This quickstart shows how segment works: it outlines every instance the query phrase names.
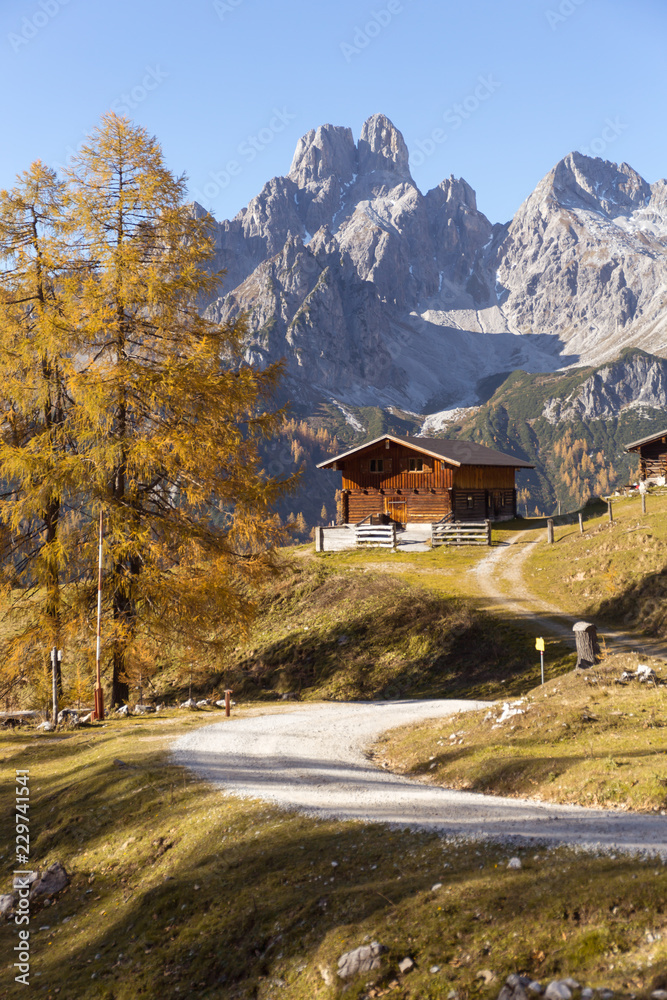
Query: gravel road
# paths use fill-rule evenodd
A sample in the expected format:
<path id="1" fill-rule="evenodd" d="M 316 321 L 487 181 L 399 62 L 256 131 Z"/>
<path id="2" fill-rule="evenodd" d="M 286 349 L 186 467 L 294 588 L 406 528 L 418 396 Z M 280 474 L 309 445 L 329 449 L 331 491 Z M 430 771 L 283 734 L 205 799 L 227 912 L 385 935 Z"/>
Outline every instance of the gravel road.
<path id="1" fill-rule="evenodd" d="M 562 806 L 455 791 L 429 786 L 374 767 L 367 757 L 366 748 L 384 732 L 395 727 L 434 718 L 443 718 L 485 705 L 480 702 L 446 700 L 380 703 L 330 703 L 322 706 L 294 705 L 282 712 L 236 718 L 201 728 L 179 739 L 172 747 L 176 761 L 233 795 L 260 799 L 316 817 L 387 823 L 404 828 L 425 829 L 443 834 L 492 839 L 524 838 L 538 842 L 567 843 L 618 851 L 646 851 L 667 857 L 667 821 L 665 817 Z M 446 732 L 457 730 L 462 719 L 453 717 Z"/>
<path id="2" fill-rule="evenodd" d="M 582 616 L 575 618 L 563 613 L 558 607 L 538 597 L 530 591 L 523 577 L 523 565 L 534 549 L 542 530 L 538 533 L 535 529 L 519 532 L 507 543 L 493 548 L 471 571 L 479 589 L 489 601 L 484 608 L 494 613 L 504 612 L 534 627 L 535 631 L 558 636 L 574 648 L 575 644 L 572 627 Z M 609 652 L 636 652 L 641 655 L 667 658 L 667 645 L 656 638 L 631 633 L 620 629 L 614 630 L 601 625 L 598 630 L 600 637 L 604 637 Z"/>

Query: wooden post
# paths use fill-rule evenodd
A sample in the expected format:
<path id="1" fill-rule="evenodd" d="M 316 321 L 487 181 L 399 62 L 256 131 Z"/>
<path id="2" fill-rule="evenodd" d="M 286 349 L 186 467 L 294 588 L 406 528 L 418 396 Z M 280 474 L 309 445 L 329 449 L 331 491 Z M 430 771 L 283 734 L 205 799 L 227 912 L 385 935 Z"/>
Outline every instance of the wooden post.
<path id="1" fill-rule="evenodd" d="M 547 518 L 547 541 L 550 545 L 554 543 L 554 525 L 553 518 Z"/>
<path id="2" fill-rule="evenodd" d="M 487 519 L 485 522 L 487 531 L 487 544 L 490 546 L 492 543 L 492 534 L 491 521 Z"/>
<path id="3" fill-rule="evenodd" d="M 641 498 L 642 514 L 646 514 L 646 494 L 647 493 L 643 492 L 641 494 Z"/>
<path id="4" fill-rule="evenodd" d="M 562 515 L 561 514 L 561 502 L 562 501 L 558 500 L 558 516 Z"/>
<path id="5" fill-rule="evenodd" d="M 52 677 L 52 691 L 53 719 L 55 725 L 58 721 L 58 685 L 57 681 L 58 651 L 56 647 L 53 647 L 51 651 Z"/>
<path id="6" fill-rule="evenodd" d="M 100 509 L 99 528 L 98 578 L 97 628 L 96 641 L 96 682 L 94 692 L 94 709 L 92 719 L 98 721 L 103 721 L 105 717 L 104 708 L 103 692 L 101 682 L 101 666 L 100 662 L 101 652 L 101 625 L 102 591 L 103 551 L 103 513 Z"/>
<path id="7" fill-rule="evenodd" d="M 573 630 L 575 634 L 577 654 L 577 663 L 575 667 L 585 669 L 592 666 L 599 661 L 600 648 L 598 644 L 596 626 L 591 623 L 580 621 L 573 626 Z"/>
<path id="8" fill-rule="evenodd" d="M 392 521 L 391 528 L 391 545 L 392 551 L 396 551 L 396 523 Z"/>
<path id="9" fill-rule="evenodd" d="M 225 713 L 226 717 L 230 717 L 231 707 L 231 700 L 232 690 L 228 689 L 225 692 L 225 699 L 224 697 L 225 705 Z"/>
<path id="10" fill-rule="evenodd" d="M 607 502 L 608 502 L 608 518 L 610 523 L 613 523 L 613 517 L 612 502 L 610 498 Z"/>
<path id="11" fill-rule="evenodd" d="M 316 526 L 315 531 L 315 552 L 324 552 L 324 528 L 321 526 Z"/>
<path id="12" fill-rule="evenodd" d="M 580 533 L 583 534 L 584 532 L 583 514 L 580 511 L 578 515 Z"/>

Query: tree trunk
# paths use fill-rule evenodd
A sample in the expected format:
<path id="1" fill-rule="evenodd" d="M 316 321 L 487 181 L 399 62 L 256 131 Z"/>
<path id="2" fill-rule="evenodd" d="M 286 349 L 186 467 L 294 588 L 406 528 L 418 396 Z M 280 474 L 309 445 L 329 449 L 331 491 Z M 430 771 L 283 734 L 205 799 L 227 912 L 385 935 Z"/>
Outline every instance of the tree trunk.
<path id="1" fill-rule="evenodd" d="M 590 623 L 579 621 L 572 627 L 575 635 L 577 654 L 577 662 L 576 667 L 584 669 L 589 668 L 599 661 L 600 648 L 598 644 L 596 626 Z"/>

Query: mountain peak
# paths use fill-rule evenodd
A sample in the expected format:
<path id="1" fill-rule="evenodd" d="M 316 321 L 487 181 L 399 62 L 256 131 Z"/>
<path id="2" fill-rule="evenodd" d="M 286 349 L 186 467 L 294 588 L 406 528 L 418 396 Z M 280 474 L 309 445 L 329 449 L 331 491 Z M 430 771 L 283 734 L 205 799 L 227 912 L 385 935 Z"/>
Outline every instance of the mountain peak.
<path id="1" fill-rule="evenodd" d="M 358 145 L 359 173 L 368 173 L 378 171 L 398 174 L 402 179 L 409 179 L 408 150 L 402 134 L 384 114 L 374 114 L 364 122 Z"/>
<path id="2" fill-rule="evenodd" d="M 651 186 L 631 167 L 626 163 L 619 164 L 596 157 L 592 158 L 574 150 L 561 160 L 552 170 L 547 179 L 557 200 L 566 207 L 580 207 L 603 211 L 612 217 L 632 211 L 647 204 L 651 196 Z"/>
<path id="3" fill-rule="evenodd" d="M 298 142 L 288 176 L 297 183 L 299 187 L 306 187 L 309 183 L 321 181 L 334 175 L 342 184 L 348 182 L 355 172 L 356 160 L 356 150 L 351 129 L 345 127 L 326 124 L 310 130 Z"/>

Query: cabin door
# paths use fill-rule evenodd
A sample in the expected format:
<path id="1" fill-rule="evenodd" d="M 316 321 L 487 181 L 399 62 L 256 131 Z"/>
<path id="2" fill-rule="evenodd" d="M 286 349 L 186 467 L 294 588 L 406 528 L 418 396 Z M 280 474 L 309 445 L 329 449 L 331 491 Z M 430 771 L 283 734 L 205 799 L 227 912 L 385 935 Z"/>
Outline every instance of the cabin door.
<path id="1" fill-rule="evenodd" d="M 487 491 L 487 516 L 495 520 L 504 512 L 503 503 L 503 494 L 499 491 Z"/>
<path id="2" fill-rule="evenodd" d="M 404 524 L 407 522 L 407 504 L 406 500 L 398 500 L 385 498 L 385 512 L 393 522 Z"/>

